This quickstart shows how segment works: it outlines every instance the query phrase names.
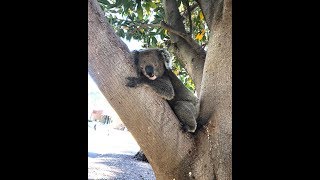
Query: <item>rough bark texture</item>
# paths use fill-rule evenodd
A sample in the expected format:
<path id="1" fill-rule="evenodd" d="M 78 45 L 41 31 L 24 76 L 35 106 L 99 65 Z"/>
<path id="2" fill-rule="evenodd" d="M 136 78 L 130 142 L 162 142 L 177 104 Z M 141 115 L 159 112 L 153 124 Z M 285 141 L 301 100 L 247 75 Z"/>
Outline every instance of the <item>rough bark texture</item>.
<path id="1" fill-rule="evenodd" d="M 221 19 L 212 22 L 210 27 L 211 31 L 207 56 L 204 69 L 204 73 L 202 81 L 200 101 L 201 105 L 200 118 L 205 121 L 199 123 L 206 123 L 209 118 L 209 123 L 201 133 L 196 137 L 202 137 L 200 134 L 208 134 L 208 138 L 210 138 L 210 142 L 202 141 L 202 139 L 197 139 L 196 143 L 199 149 L 202 149 L 208 147 L 212 148 L 211 155 L 211 159 L 214 165 L 215 173 L 218 180 L 228 180 L 232 179 L 232 133 L 232 40 L 232 4 L 231 0 L 225 0 L 223 6 L 223 12 Z"/>
<path id="2" fill-rule="evenodd" d="M 159 97 L 148 89 L 140 88 L 133 89 L 125 86 L 127 76 L 136 76 L 133 60 L 126 45 L 117 37 L 112 28 L 106 21 L 102 11 L 96 0 L 88 0 L 88 71 L 90 75 L 96 83 L 101 91 L 138 143 L 148 159 L 156 175 L 157 179 L 177 179 L 189 172 L 190 166 L 187 162 L 190 157 L 189 153 L 194 151 L 193 138 L 188 134 L 184 134 L 180 129 L 179 122 L 167 102 Z"/>
<path id="3" fill-rule="evenodd" d="M 175 55 L 181 62 L 194 82 L 196 86 L 196 90 L 199 96 L 200 89 L 201 87 L 202 75 L 206 53 L 194 40 L 189 44 L 186 40 L 179 36 L 175 34 L 169 32 L 171 40 L 173 44 L 171 46 Z M 168 24 L 176 30 L 182 33 L 187 34 L 183 23 L 183 18 L 179 13 L 177 4 L 176 0 L 163 0 L 164 7 L 167 21 Z"/>
<path id="4" fill-rule="evenodd" d="M 221 13 L 223 5 L 222 7 L 221 5 L 222 5 L 224 0 L 196 0 L 200 6 L 200 7 L 202 11 L 206 22 L 209 28 L 212 27 L 212 23 L 215 21 L 218 21 L 221 16 L 219 16 L 223 13 Z"/>

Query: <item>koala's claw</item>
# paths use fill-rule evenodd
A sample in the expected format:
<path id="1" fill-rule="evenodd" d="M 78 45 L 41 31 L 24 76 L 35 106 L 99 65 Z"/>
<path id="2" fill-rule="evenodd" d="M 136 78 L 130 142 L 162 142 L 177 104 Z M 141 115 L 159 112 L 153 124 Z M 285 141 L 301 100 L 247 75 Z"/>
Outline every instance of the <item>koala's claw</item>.
<path id="1" fill-rule="evenodd" d="M 138 78 L 134 77 L 129 77 L 125 78 L 129 81 L 127 82 L 126 86 L 131 87 L 136 87 L 138 84 Z"/>
<path id="2" fill-rule="evenodd" d="M 188 126 L 183 124 L 180 122 L 180 126 L 181 124 L 180 129 L 181 129 L 183 133 L 187 133 L 188 131 Z"/>

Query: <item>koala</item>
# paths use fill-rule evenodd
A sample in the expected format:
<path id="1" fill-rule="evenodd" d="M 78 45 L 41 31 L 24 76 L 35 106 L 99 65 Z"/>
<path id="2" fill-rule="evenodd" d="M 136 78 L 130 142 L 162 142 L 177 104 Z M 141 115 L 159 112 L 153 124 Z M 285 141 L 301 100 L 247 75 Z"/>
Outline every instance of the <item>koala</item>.
<path id="1" fill-rule="evenodd" d="M 184 85 L 172 71 L 172 60 L 169 53 L 163 49 L 146 49 L 138 51 L 136 49 L 132 54 L 134 58 L 135 63 L 137 70 L 138 77 L 127 77 L 128 82 L 127 82 L 126 86 L 134 88 L 142 85 L 146 85 L 152 88 L 158 95 L 166 100 L 172 109 L 183 126 L 183 130 L 187 132 L 195 132 L 197 125 L 196 120 L 198 116 L 199 112 L 199 101 L 197 97 L 188 89 Z"/>
<path id="2" fill-rule="evenodd" d="M 158 95 L 167 100 L 172 100 L 174 96 L 174 90 L 171 82 L 169 77 L 166 73 L 166 69 L 171 69 L 171 60 L 169 60 L 168 53 L 164 51 L 157 49 L 146 49 L 148 50 L 133 51 L 132 56 L 133 54 L 135 65 L 136 65 L 138 77 L 127 77 L 128 81 L 129 80 L 126 86 L 133 87 L 137 87 L 143 85 L 147 85 L 153 89 Z"/>

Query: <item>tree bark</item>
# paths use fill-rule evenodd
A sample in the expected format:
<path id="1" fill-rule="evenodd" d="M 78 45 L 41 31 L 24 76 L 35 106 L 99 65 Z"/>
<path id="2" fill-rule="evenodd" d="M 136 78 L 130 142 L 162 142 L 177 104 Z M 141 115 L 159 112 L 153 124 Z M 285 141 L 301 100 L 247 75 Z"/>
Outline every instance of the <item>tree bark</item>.
<path id="1" fill-rule="evenodd" d="M 209 123 L 201 133 L 209 133 L 211 143 L 197 139 L 197 143 L 200 149 L 207 147 L 213 148 L 212 149 L 211 159 L 214 165 L 215 173 L 218 180 L 228 180 L 232 179 L 232 109 L 232 30 L 232 0 L 224 0 L 223 9 L 220 19 L 218 18 L 212 22 L 210 28 L 211 32 L 209 42 L 207 56 L 205 63 L 201 89 L 200 104 L 201 109 L 199 114 L 200 124 L 204 124 Z"/>
<path id="2" fill-rule="evenodd" d="M 206 22 L 209 28 L 212 27 L 212 23 L 215 21 L 217 21 L 221 18 L 222 12 L 221 13 L 223 6 L 224 0 L 196 0 L 198 4 L 199 4 L 204 16 Z"/>

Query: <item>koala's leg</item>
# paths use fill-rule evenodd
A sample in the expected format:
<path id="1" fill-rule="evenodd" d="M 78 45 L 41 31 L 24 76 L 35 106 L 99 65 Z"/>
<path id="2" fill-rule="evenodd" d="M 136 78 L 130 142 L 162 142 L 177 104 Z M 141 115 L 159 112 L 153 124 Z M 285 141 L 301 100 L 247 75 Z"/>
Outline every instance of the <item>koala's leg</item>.
<path id="1" fill-rule="evenodd" d="M 174 107 L 172 107 L 176 115 L 183 125 L 183 129 L 188 132 L 195 132 L 196 128 L 197 128 L 196 117 L 196 108 L 191 102 L 185 101 L 177 101 L 176 103 L 175 101 Z"/>

